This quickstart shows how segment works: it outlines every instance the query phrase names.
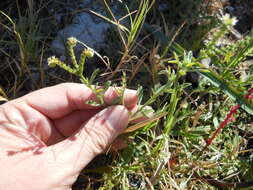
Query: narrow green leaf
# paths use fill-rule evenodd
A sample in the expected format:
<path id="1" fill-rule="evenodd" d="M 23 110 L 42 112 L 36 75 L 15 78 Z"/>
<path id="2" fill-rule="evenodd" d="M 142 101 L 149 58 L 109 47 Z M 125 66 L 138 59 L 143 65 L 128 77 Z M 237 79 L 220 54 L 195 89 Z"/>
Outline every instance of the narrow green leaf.
<path id="1" fill-rule="evenodd" d="M 89 80 L 89 81 L 91 85 L 98 74 L 100 70 L 98 69 L 96 69 L 92 74 Z"/>
<path id="2" fill-rule="evenodd" d="M 241 105 L 241 109 L 242 108 L 249 113 L 253 115 L 253 106 L 250 102 L 245 99 L 243 94 L 239 92 L 230 84 L 223 79 L 217 74 L 210 70 L 206 68 L 202 65 L 199 66 L 201 67 L 198 71 L 205 77 L 210 81 L 217 87 L 219 88 L 231 98 Z"/>

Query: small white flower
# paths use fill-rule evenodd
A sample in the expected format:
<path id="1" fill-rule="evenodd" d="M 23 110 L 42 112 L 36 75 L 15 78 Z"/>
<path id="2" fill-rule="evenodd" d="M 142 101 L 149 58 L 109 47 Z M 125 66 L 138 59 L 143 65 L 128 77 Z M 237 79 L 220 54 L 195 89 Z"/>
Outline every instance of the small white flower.
<path id="1" fill-rule="evenodd" d="M 221 16 L 221 18 L 220 18 L 222 22 L 226 25 L 231 26 L 235 26 L 238 21 L 236 17 L 231 17 L 227 12 L 226 14 Z"/>
<path id="2" fill-rule="evenodd" d="M 49 68 L 50 67 L 55 67 L 57 62 L 60 61 L 54 56 L 49 57 L 47 60 Z"/>

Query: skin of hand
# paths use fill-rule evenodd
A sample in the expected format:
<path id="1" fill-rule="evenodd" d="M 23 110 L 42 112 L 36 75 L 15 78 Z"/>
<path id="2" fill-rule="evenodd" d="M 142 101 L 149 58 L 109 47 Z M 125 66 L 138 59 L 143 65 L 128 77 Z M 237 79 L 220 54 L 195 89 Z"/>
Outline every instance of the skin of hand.
<path id="1" fill-rule="evenodd" d="M 96 100 L 95 96 L 89 88 L 82 84 L 70 83 L 65 83 L 58 85 L 35 91 L 22 97 L 8 102 L 0 106 L 0 189 L 17 190 L 69 190 L 83 168 L 97 155 L 103 152 L 128 125 L 129 115 L 130 110 L 135 109 L 137 102 L 136 90 L 126 90 L 123 97 L 125 106 L 119 105 L 110 105 L 117 96 L 116 92 L 111 87 L 106 91 L 104 99 L 108 106 L 106 107 L 94 107 L 84 103 L 90 100 Z"/>

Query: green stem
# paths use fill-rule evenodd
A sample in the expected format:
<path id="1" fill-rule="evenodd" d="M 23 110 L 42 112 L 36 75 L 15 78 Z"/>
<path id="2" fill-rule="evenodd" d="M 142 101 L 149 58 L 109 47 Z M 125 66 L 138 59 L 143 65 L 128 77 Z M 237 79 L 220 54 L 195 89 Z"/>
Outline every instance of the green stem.
<path id="1" fill-rule="evenodd" d="M 79 70 L 80 74 L 83 74 L 84 68 L 84 66 L 86 59 L 87 56 L 83 53 L 82 52 L 79 62 Z"/>
<path id="2" fill-rule="evenodd" d="M 72 63 L 77 70 L 79 67 L 77 63 L 74 51 L 74 48 L 71 46 L 68 47 L 69 53 L 69 54 L 71 58 Z"/>
<path id="3" fill-rule="evenodd" d="M 88 79 L 87 79 L 81 74 L 80 74 L 76 76 L 80 77 L 82 83 L 86 85 L 87 87 L 91 89 L 94 94 L 95 94 L 99 101 L 99 104 L 103 105 L 104 103 L 103 94 L 99 93 L 97 90 L 95 85 L 91 85 Z"/>

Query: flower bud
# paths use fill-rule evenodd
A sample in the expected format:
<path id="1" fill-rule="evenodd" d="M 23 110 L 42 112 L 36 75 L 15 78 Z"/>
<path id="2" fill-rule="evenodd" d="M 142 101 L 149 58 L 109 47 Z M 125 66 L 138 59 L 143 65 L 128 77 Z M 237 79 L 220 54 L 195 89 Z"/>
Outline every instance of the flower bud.
<path id="1" fill-rule="evenodd" d="M 68 46 L 73 47 L 75 47 L 77 43 L 77 39 L 74 37 L 69 37 L 67 40 L 67 42 Z"/>

